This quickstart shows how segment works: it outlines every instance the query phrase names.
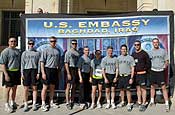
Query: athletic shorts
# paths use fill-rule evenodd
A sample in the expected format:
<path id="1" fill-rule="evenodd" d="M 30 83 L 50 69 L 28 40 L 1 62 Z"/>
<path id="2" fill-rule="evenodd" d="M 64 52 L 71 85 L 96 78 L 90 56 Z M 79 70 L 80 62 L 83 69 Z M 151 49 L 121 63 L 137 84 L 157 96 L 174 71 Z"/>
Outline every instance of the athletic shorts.
<path id="1" fill-rule="evenodd" d="M 97 86 L 99 83 L 99 85 L 103 85 L 104 81 L 104 79 L 96 79 L 92 78 L 92 86 Z"/>
<path id="2" fill-rule="evenodd" d="M 56 68 L 45 68 L 46 78 L 46 80 L 44 80 L 42 79 L 43 84 L 48 85 L 53 84 L 51 85 L 56 85 L 56 84 L 58 81 L 58 69 Z"/>
<path id="3" fill-rule="evenodd" d="M 165 79 L 164 74 L 165 76 L 165 71 L 156 72 L 156 71 L 151 70 L 150 75 L 151 73 L 150 78 L 150 83 L 152 84 L 156 84 L 160 86 L 165 84 Z"/>
<path id="4" fill-rule="evenodd" d="M 25 86 L 32 86 L 30 85 L 35 86 L 37 85 L 37 79 L 36 78 L 38 71 L 37 69 L 24 69 L 24 74 L 23 72 L 24 77 L 23 84 Z"/>
<path id="5" fill-rule="evenodd" d="M 146 86 L 147 84 L 147 74 L 138 74 L 136 75 L 135 76 L 135 80 L 136 86 Z"/>
<path id="6" fill-rule="evenodd" d="M 21 75 L 20 71 L 7 71 L 9 78 L 10 76 L 10 81 L 5 81 L 5 76 L 3 73 L 2 86 L 10 87 L 14 87 L 16 85 L 21 85 Z"/>
<path id="7" fill-rule="evenodd" d="M 67 83 L 74 84 L 78 84 L 79 82 L 78 69 L 79 68 L 73 67 L 69 67 L 70 74 L 72 78 L 73 79 L 69 80 L 67 78 Z"/>
<path id="8" fill-rule="evenodd" d="M 116 87 L 116 83 L 113 83 L 114 77 L 115 79 L 115 74 L 106 74 L 106 78 L 108 79 L 109 83 L 105 83 L 105 87 L 107 88 Z"/>
<path id="9" fill-rule="evenodd" d="M 120 89 L 124 89 L 129 90 L 131 88 L 131 84 L 129 84 L 129 81 L 131 77 L 131 75 L 127 75 L 129 76 L 119 76 L 118 83 L 118 88 Z"/>

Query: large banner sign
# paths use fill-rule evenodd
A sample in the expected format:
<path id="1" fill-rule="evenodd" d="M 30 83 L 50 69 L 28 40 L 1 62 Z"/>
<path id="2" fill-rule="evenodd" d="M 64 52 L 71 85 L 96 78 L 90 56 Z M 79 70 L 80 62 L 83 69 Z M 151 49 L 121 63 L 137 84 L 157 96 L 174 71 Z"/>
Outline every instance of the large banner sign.
<path id="1" fill-rule="evenodd" d="M 69 37 L 112 37 L 121 36 L 142 35 L 163 34 L 168 34 L 169 32 L 169 17 L 167 16 L 135 16 L 133 17 L 114 17 L 94 18 L 28 18 L 26 21 L 26 36 L 29 37 L 46 37 L 55 36 L 60 38 Z"/>
<path id="2" fill-rule="evenodd" d="M 57 47 L 62 54 L 62 62 L 64 62 L 64 55 L 66 51 L 70 48 L 70 39 L 77 39 L 78 43 L 78 49 L 81 55 L 83 46 L 88 46 L 90 49 L 90 57 L 93 57 L 94 51 L 98 49 L 102 51 L 102 55 L 105 56 L 106 54 L 106 49 L 109 45 L 113 47 L 113 55 L 116 56 L 120 55 L 120 46 L 125 43 L 129 49 L 128 53 L 131 54 L 134 50 L 134 41 L 139 39 L 142 43 L 141 48 L 148 52 L 153 48 L 152 41 L 153 38 L 159 38 L 160 42 L 160 47 L 166 50 L 168 54 L 171 64 L 173 55 L 169 52 L 173 50 L 173 42 L 170 24 L 170 15 L 167 13 L 159 15 L 155 14 L 148 15 L 150 14 L 142 15 L 132 15 L 120 16 L 116 15 L 108 16 L 103 15 L 97 16 L 67 15 L 45 14 L 41 15 L 33 14 L 24 16 L 24 21 L 23 25 L 25 32 L 24 31 L 25 39 L 25 49 L 27 49 L 27 41 L 32 38 L 35 42 L 35 48 L 39 51 L 43 50 L 49 46 L 49 37 L 53 36 L 57 37 Z M 58 89 L 65 89 L 65 77 L 64 63 L 62 63 L 61 77 L 60 77 Z M 166 76 L 167 83 L 169 82 L 168 75 L 167 71 Z"/>

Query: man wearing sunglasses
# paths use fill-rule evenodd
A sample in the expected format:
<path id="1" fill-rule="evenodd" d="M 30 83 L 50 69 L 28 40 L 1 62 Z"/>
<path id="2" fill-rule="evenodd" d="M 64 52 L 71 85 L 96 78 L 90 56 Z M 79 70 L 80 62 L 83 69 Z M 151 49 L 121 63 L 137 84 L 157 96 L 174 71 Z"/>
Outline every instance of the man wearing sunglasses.
<path id="1" fill-rule="evenodd" d="M 66 106 L 68 109 L 72 109 L 73 107 L 74 98 L 76 86 L 79 82 L 78 71 L 77 63 L 79 58 L 79 54 L 77 50 L 77 40 L 73 39 L 71 42 L 71 49 L 68 50 L 65 55 L 65 60 L 64 60 L 66 72 L 67 72 L 67 82 L 65 96 L 66 94 Z"/>
<path id="2" fill-rule="evenodd" d="M 41 61 L 41 68 L 42 76 L 43 86 L 41 94 L 42 101 L 42 105 L 41 107 L 42 111 L 46 112 L 47 110 L 48 112 L 48 109 L 45 102 L 46 98 L 47 87 L 48 88 L 49 86 L 50 94 L 50 108 L 56 108 L 60 107 L 56 105 L 53 101 L 54 94 L 55 88 L 55 86 L 58 81 L 58 70 L 60 66 L 60 61 L 61 55 L 60 57 L 60 52 L 56 47 L 56 37 L 52 36 L 49 40 L 50 40 L 50 47 L 49 47 L 46 49 L 42 51 L 41 56 L 40 63 Z"/>
<path id="3" fill-rule="evenodd" d="M 135 52 L 132 53 L 132 55 L 134 58 L 136 66 L 135 67 L 135 78 L 137 93 L 137 100 L 138 98 L 136 105 L 140 106 L 139 107 L 139 111 L 145 111 L 146 109 L 146 98 L 147 94 L 146 89 L 147 73 L 150 68 L 150 63 L 151 65 L 150 61 L 149 56 L 144 50 L 142 50 L 141 46 L 141 42 L 138 40 L 137 40 L 134 42 Z"/>
<path id="4" fill-rule="evenodd" d="M 33 92 L 33 111 L 36 111 L 37 109 L 36 103 L 37 97 L 37 80 L 39 79 L 40 67 L 39 65 L 40 53 L 35 50 L 34 47 L 34 42 L 33 40 L 29 40 L 28 43 L 28 50 L 23 52 L 21 58 L 21 75 L 23 80 L 24 90 L 24 112 L 27 112 L 29 110 L 27 100 L 28 102 L 28 94 L 29 86 L 32 86 Z"/>
<path id="5" fill-rule="evenodd" d="M 17 43 L 16 38 L 12 37 L 10 37 L 8 43 L 9 46 L 1 52 L 1 56 L 0 57 L 1 63 L 0 63 L 2 67 L 3 73 L 3 83 L 1 84 L 5 85 L 5 111 L 9 113 L 11 113 L 15 110 L 13 109 L 17 109 L 17 106 L 15 102 L 17 86 L 21 84 L 20 69 L 20 51 L 17 49 L 16 48 Z M 11 99 L 12 99 L 10 104 L 9 105 L 10 90 L 12 90 L 12 92 Z"/>

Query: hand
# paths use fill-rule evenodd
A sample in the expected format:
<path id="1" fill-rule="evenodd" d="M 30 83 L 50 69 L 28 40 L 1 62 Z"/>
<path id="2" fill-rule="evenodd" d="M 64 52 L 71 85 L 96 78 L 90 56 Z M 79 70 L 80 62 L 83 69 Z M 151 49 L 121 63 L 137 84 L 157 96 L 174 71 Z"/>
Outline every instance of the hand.
<path id="1" fill-rule="evenodd" d="M 92 83 L 92 78 L 90 76 L 89 82 Z"/>
<path id="2" fill-rule="evenodd" d="M 5 76 L 5 81 L 8 81 L 6 82 L 10 81 L 10 78 L 7 73 Z"/>
<path id="3" fill-rule="evenodd" d="M 129 84 L 132 84 L 133 83 L 133 79 L 130 79 L 129 82 Z"/>
<path id="4" fill-rule="evenodd" d="M 81 83 L 83 83 L 83 79 L 81 77 L 79 81 Z"/>
<path id="5" fill-rule="evenodd" d="M 24 75 L 22 73 L 21 77 L 23 81 L 24 79 Z"/>
<path id="6" fill-rule="evenodd" d="M 44 72 L 42 75 L 42 79 L 45 80 L 46 80 L 46 74 Z"/>
<path id="7" fill-rule="evenodd" d="M 118 79 L 116 76 L 113 80 L 113 83 L 116 83 Z"/>
<path id="8" fill-rule="evenodd" d="M 109 83 L 108 79 L 105 79 L 105 83 Z"/>
<path id="9" fill-rule="evenodd" d="M 67 76 L 68 80 L 72 80 L 72 76 L 69 74 L 67 74 Z"/>
<path id="10" fill-rule="evenodd" d="M 40 75 L 39 72 L 36 76 L 37 81 L 38 80 Z"/>

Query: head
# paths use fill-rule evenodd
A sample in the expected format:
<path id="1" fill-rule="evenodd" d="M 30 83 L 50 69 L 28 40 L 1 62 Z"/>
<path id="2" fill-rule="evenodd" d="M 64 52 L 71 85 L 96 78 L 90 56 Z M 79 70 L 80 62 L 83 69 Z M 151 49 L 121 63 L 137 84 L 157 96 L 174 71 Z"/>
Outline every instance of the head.
<path id="1" fill-rule="evenodd" d="M 10 48 L 15 48 L 17 44 L 17 41 L 15 37 L 10 37 L 8 41 L 8 44 Z"/>
<path id="2" fill-rule="evenodd" d="M 74 49 L 78 48 L 77 47 L 77 40 L 73 39 L 71 42 L 71 47 Z"/>
<path id="3" fill-rule="evenodd" d="M 121 52 L 121 55 L 125 55 L 123 56 L 127 55 L 127 45 L 123 44 L 123 46 L 122 44 L 120 48 Z"/>
<path id="4" fill-rule="evenodd" d="M 28 48 L 31 49 L 33 48 L 35 43 L 34 42 L 33 40 L 29 40 L 28 43 Z"/>
<path id="5" fill-rule="evenodd" d="M 137 39 L 134 43 L 134 46 L 136 51 L 140 51 L 141 49 L 141 42 L 138 40 Z"/>
<path id="6" fill-rule="evenodd" d="M 152 41 L 153 46 L 155 49 L 159 49 L 159 43 L 160 43 L 158 38 L 154 38 Z"/>
<path id="7" fill-rule="evenodd" d="M 83 51 L 84 55 L 88 56 L 89 54 L 89 47 L 87 46 L 86 45 L 83 49 Z"/>
<path id="8" fill-rule="evenodd" d="M 37 13 L 42 14 L 43 14 L 43 12 L 42 8 L 38 8 L 37 11 Z"/>
<path id="9" fill-rule="evenodd" d="M 107 49 L 107 55 L 111 57 L 113 54 L 113 47 L 112 46 L 108 46 Z"/>
<path id="10" fill-rule="evenodd" d="M 50 43 L 51 47 L 54 47 L 52 48 L 56 47 L 56 43 L 57 41 L 56 37 L 53 36 L 49 38 Z"/>
<path id="11" fill-rule="evenodd" d="M 95 55 L 96 59 L 100 59 L 101 57 L 101 51 L 100 50 L 96 50 L 95 53 Z"/>

